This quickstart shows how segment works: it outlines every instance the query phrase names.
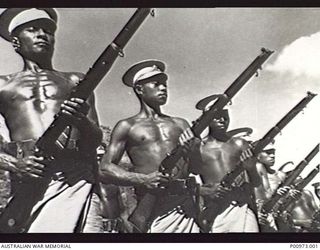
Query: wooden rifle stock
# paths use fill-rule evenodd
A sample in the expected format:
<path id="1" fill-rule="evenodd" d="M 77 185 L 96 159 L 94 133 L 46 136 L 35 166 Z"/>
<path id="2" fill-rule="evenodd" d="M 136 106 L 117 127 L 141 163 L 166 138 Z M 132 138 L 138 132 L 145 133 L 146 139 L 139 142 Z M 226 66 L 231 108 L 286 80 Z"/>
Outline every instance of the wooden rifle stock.
<path id="1" fill-rule="evenodd" d="M 273 141 L 273 140 L 288 123 L 317 95 L 310 92 L 308 92 L 306 97 L 305 97 L 286 114 L 279 122 L 264 135 L 252 149 L 253 154 L 256 156 L 269 144 Z M 204 232 L 209 232 L 212 225 L 216 216 L 219 214 L 217 212 L 219 205 L 205 208 L 201 214 L 199 222 Z M 234 170 L 226 174 L 221 181 L 221 185 L 228 188 L 232 188 L 232 185 L 237 177 L 245 170 L 240 160 L 236 165 Z M 223 202 L 221 199 L 217 199 L 216 204 Z"/>
<path id="2" fill-rule="evenodd" d="M 60 110 L 51 124 L 41 137 L 37 141 L 35 147 L 35 155 L 44 157 L 48 166 L 46 174 L 49 177 L 38 179 L 28 177 L 24 177 L 16 190 L 16 195 L 10 201 L 3 212 L 0 217 L 0 233 L 17 233 L 27 231 L 30 223 L 32 222 L 31 213 L 33 206 L 39 201 L 46 190 L 50 179 L 50 175 L 53 171 L 50 167 L 57 156 L 64 149 L 55 144 L 59 137 L 66 127 L 70 125 L 67 118 Z M 72 91 L 68 98 L 80 98 L 86 100 L 104 77 L 110 70 L 113 64 L 119 55 L 123 57 L 123 50 L 126 45 L 146 18 L 150 13 L 151 9 L 145 8 L 137 9 L 133 15 L 124 27 L 112 42 L 102 53 L 78 85 Z"/>
<path id="3" fill-rule="evenodd" d="M 216 113 L 220 110 L 224 108 L 239 91 L 253 75 L 255 75 L 265 61 L 270 57 L 273 52 L 267 49 L 263 48 L 261 50 L 261 54 L 254 59 L 254 60 L 241 74 L 227 89 L 221 97 L 213 104 L 209 110 L 205 112 L 193 123 L 192 130 L 196 137 L 200 137 L 201 133 L 208 127 Z M 136 208 L 130 216 L 129 221 L 134 225 L 137 232 L 146 232 L 148 226 L 147 224 L 149 219 L 156 200 L 156 196 L 147 192 L 146 195 L 141 199 Z M 176 164 L 184 155 L 182 146 L 177 146 L 174 150 L 167 154 L 166 158 L 164 159 L 159 167 L 159 171 L 165 174 L 171 175 L 172 171 Z"/>

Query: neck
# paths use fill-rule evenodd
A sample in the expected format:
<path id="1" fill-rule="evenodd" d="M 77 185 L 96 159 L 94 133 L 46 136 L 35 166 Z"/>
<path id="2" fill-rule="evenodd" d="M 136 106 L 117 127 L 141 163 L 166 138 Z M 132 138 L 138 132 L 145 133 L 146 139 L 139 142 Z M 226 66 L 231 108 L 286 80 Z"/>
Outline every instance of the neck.
<path id="1" fill-rule="evenodd" d="M 53 69 L 52 64 L 52 63 L 51 59 L 44 60 L 40 60 L 36 61 L 27 59 L 24 58 L 24 70 L 29 70 L 37 72 L 38 71 L 41 69 L 53 70 L 51 69 Z"/>
<path id="2" fill-rule="evenodd" d="M 267 173 L 272 174 L 276 173 L 275 172 L 275 170 L 271 169 L 271 167 L 258 161 L 256 164 L 257 164 L 257 167 L 259 165 L 264 167 L 266 169 Z"/>
<path id="3" fill-rule="evenodd" d="M 158 106 L 152 107 L 148 105 L 144 102 L 140 100 L 141 106 L 140 110 L 140 114 L 142 114 L 149 118 L 157 118 L 159 116 L 163 115 L 161 111 L 161 110 L 160 106 Z"/>
<path id="4" fill-rule="evenodd" d="M 208 137 L 211 141 L 213 139 L 220 141 L 225 142 L 229 140 L 230 138 L 227 136 L 226 131 L 217 131 L 213 130 L 210 128 L 209 127 L 209 132 Z"/>

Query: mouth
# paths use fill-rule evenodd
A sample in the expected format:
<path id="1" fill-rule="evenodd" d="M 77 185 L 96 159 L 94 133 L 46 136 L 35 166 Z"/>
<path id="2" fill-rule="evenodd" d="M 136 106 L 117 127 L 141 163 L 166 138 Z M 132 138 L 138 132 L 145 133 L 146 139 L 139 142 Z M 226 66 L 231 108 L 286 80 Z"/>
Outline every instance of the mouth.
<path id="1" fill-rule="evenodd" d="M 41 42 L 35 42 L 34 44 L 38 46 L 49 46 L 49 43 L 44 41 L 39 41 Z"/>
<path id="2" fill-rule="evenodd" d="M 167 98 L 167 94 L 166 93 L 163 93 L 158 95 L 160 98 Z"/>

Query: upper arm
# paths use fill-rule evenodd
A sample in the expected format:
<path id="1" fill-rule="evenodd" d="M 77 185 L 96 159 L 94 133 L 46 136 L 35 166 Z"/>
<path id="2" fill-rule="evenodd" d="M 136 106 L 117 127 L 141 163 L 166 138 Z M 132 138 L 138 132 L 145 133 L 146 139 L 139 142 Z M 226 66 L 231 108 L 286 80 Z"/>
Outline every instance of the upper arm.
<path id="1" fill-rule="evenodd" d="M 190 126 L 188 122 L 184 119 L 175 117 L 176 118 L 173 118 L 177 125 L 184 130 L 188 128 L 190 128 Z"/>
<path id="2" fill-rule="evenodd" d="M 318 207 L 316 203 L 313 195 L 311 191 L 307 190 L 303 190 L 302 192 L 304 192 L 306 197 L 310 202 L 310 203 L 314 210 L 318 210 Z"/>
<path id="3" fill-rule="evenodd" d="M 118 164 L 122 157 L 125 151 L 126 141 L 127 143 L 127 137 L 130 129 L 130 125 L 129 122 L 124 120 L 119 122 L 118 123 L 113 130 L 111 136 L 110 144 L 109 145 L 106 153 L 104 157 L 103 158 L 103 163 L 107 165 L 109 163 L 111 163 Z"/>

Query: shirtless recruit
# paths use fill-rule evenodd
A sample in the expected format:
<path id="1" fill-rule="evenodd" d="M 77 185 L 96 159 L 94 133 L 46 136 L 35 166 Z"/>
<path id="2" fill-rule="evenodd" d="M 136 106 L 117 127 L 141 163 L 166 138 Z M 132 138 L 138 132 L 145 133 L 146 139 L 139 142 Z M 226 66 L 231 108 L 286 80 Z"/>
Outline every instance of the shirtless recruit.
<path id="1" fill-rule="evenodd" d="M 311 232 L 318 231 L 319 224 L 318 226 L 314 217 L 315 213 L 319 210 L 319 208 L 311 191 L 304 189 L 300 191 L 294 189 L 290 189 L 289 193 L 294 199 L 281 216 L 284 221 L 292 228 L 285 228 L 281 231 L 287 232 L 285 231 L 298 232 Z M 300 176 L 293 184 L 296 184 L 303 180 Z"/>
<path id="2" fill-rule="evenodd" d="M 171 117 L 162 113 L 161 108 L 167 101 L 168 94 L 167 87 L 167 76 L 164 72 L 165 68 L 165 64 L 159 61 L 153 60 L 148 60 L 136 64 L 129 69 L 125 74 L 122 81 L 128 86 L 132 87 L 140 102 L 140 109 L 139 113 L 129 118 L 119 121 L 112 133 L 109 149 L 103 159 L 100 174 L 102 181 L 108 182 L 111 179 L 119 185 L 132 185 L 136 187 L 136 191 L 138 202 L 144 195 L 145 189 L 156 190 L 159 184 L 164 183 L 168 181 L 168 177 L 158 171 L 160 164 L 167 154 L 179 144 L 187 144 L 192 136 L 188 123 L 183 119 L 175 117 Z M 186 213 L 190 208 L 183 206 L 186 199 L 185 195 L 178 195 L 169 196 L 162 196 L 157 202 L 151 218 L 149 220 L 149 232 L 197 232 L 198 228 L 195 223 L 192 217 L 192 212 Z M 125 151 L 126 151 L 134 167 L 133 172 L 127 171 L 118 166 L 120 159 Z M 189 174 L 186 168 L 185 162 L 181 160 L 175 174 L 181 178 L 186 178 Z M 167 215 L 158 218 L 157 217 L 165 214 Z"/>
<path id="3" fill-rule="evenodd" d="M 283 171 L 277 171 L 272 168 L 275 162 L 275 149 L 272 144 L 267 145 L 263 151 L 259 154 L 257 158 L 258 160 L 256 164 L 258 173 L 261 178 L 261 185 L 255 188 L 256 204 L 257 202 L 259 223 L 261 225 L 260 229 L 262 232 L 266 231 L 270 232 L 278 230 L 273 214 L 266 214 L 262 209 L 263 204 L 269 200 L 276 191 L 280 196 L 285 196 L 291 188 L 287 186 L 278 188 L 283 181 L 286 175 Z"/>
<path id="4" fill-rule="evenodd" d="M 250 187 L 242 184 L 249 182 L 253 185 L 257 185 L 259 179 L 253 162 L 250 154 L 248 142 L 241 138 L 233 138 L 228 136 L 227 131 L 229 123 L 229 115 L 228 110 L 224 109 L 219 112 L 209 125 L 209 133 L 207 137 L 203 139 L 202 143 L 199 147 L 201 158 L 192 157 L 192 170 L 195 174 L 199 174 L 204 184 L 200 189 L 200 193 L 204 198 L 204 207 L 219 204 L 219 212 L 214 221 L 210 232 L 216 233 L 229 232 L 258 232 L 257 220 L 249 205 L 252 201 Z M 237 178 L 235 187 L 231 189 L 223 187 L 220 183 L 223 177 L 229 172 L 233 170 L 240 159 L 247 165 L 247 170 Z M 211 107 L 210 105 L 218 96 L 213 95 L 209 97 L 205 98 L 198 102 L 196 108 L 204 111 Z"/>
<path id="5" fill-rule="evenodd" d="M 13 187 L 13 191 L 22 176 L 37 178 L 45 178 L 46 166 L 43 162 L 43 157 L 34 157 L 34 143 L 45 131 L 54 119 L 54 115 L 62 108 L 62 112 L 70 116 L 70 125 L 64 134 L 65 147 L 70 154 L 66 153 L 62 158 L 55 174 L 59 178 L 48 179 L 46 192 L 40 197 L 35 197 L 32 193 L 22 201 L 21 207 L 23 210 L 23 203 L 34 199 L 35 205 L 31 213 L 36 215 L 25 230 L 29 232 L 55 232 L 98 231 L 92 226 L 81 224 L 87 216 L 83 215 L 84 208 L 89 205 L 94 183 L 93 172 L 94 164 L 91 160 L 95 159 L 95 149 L 100 143 L 102 134 L 98 126 L 98 120 L 93 95 L 90 99 L 88 104 L 81 99 L 74 99 L 66 100 L 72 88 L 78 84 L 83 75 L 79 73 L 60 72 L 53 69 L 52 60 L 54 49 L 57 15 L 54 9 L 20 9 L 7 9 L 0 15 L 0 34 L 3 38 L 12 43 L 15 50 L 23 59 L 24 66 L 22 71 L 8 75 L 0 77 L 0 113 L 4 118 L 10 133 L 11 142 L 4 146 L 7 150 L 0 154 L 0 167 L 11 172 Z M 97 197 L 91 200 L 91 208 L 89 216 L 98 207 L 92 204 L 97 201 Z M 10 218 L 10 211 L 7 211 L 8 223 L 14 226 L 15 218 Z M 68 179 L 73 179 L 73 184 L 68 183 Z"/>

